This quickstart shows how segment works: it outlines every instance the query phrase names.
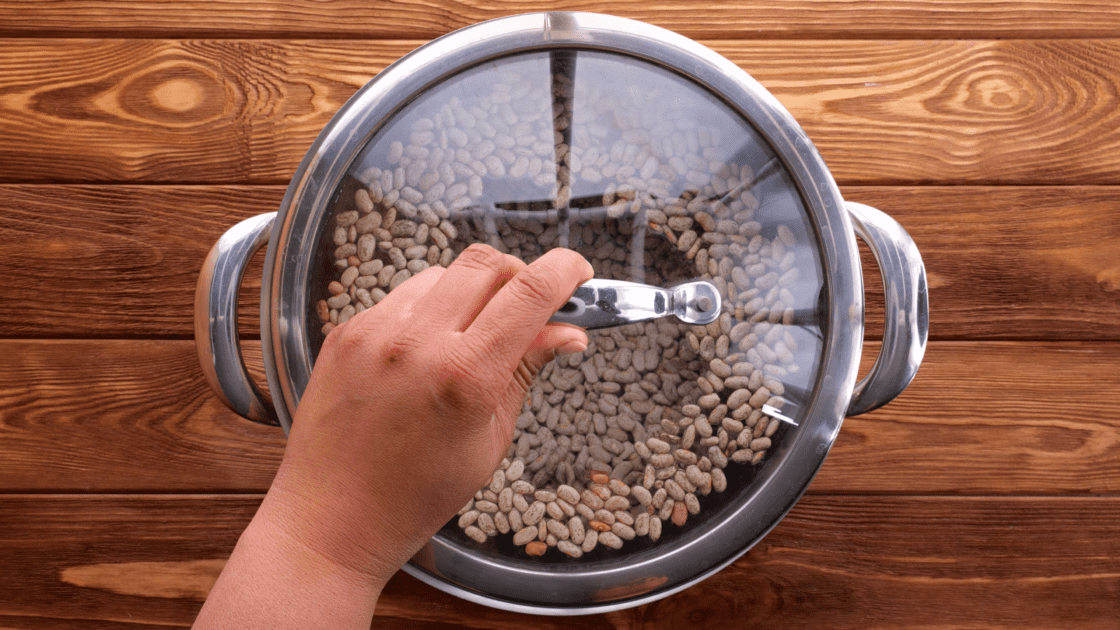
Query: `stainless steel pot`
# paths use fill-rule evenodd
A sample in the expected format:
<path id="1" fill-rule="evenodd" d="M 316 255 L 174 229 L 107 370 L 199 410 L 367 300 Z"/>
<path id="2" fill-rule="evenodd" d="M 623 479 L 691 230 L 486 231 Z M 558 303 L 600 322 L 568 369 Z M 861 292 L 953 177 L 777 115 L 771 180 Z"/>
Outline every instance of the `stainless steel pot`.
<path id="1" fill-rule="evenodd" d="M 925 270 L 916 247 L 901 226 L 878 210 L 844 200 L 819 155 L 788 112 L 762 87 L 731 62 L 691 40 L 653 26 L 609 16 L 577 13 L 539 13 L 492 20 L 441 37 L 402 58 L 363 87 L 332 119 L 300 164 L 278 212 L 251 218 L 230 229 L 213 248 L 201 272 L 196 297 L 195 333 L 201 362 L 210 385 L 223 401 L 244 418 L 288 429 L 307 383 L 321 337 L 314 307 L 323 284 L 320 255 L 341 192 L 375 145 L 427 95 L 469 71 L 480 77 L 526 55 L 565 56 L 600 72 L 618 62 L 677 83 L 666 98 L 698 98 L 740 119 L 744 160 L 754 160 L 759 213 L 778 213 L 800 225 L 815 279 L 798 325 L 816 340 L 809 367 L 802 373 L 793 406 L 780 415 L 789 422 L 763 463 L 737 480 L 679 535 L 578 561 L 547 562 L 516 556 L 497 544 L 482 548 L 446 527 L 404 569 L 419 579 L 463 598 L 499 608 L 541 614 L 586 614 L 635 606 L 687 588 L 733 562 L 770 531 L 799 499 L 825 458 L 845 417 L 871 411 L 895 398 L 912 381 L 924 353 L 929 322 Z M 241 356 L 236 321 L 237 294 L 248 259 L 266 242 L 268 246 L 261 298 L 261 332 L 270 398 L 249 378 Z M 881 353 L 867 377 L 856 382 L 863 337 L 863 284 L 855 234 L 868 243 L 883 273 L 887 320 Z M 548 220 L 568 221 L 567 203 L 561 210 L 540 214 Z"/>

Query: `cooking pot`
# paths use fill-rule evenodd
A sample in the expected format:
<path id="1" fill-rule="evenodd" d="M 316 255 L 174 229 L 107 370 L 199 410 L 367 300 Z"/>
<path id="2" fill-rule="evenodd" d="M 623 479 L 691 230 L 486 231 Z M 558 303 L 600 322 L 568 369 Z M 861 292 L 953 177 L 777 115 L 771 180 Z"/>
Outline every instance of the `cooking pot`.
<path id="1" fill-rule="evenodd" d="M 900 225 L 879 210 L 845 201 L 808 137 L 775 98 L 734 64 L 692 40 L 637 21 L 585 13 L 537 13 L 486 21 L 434 40 L 397 61 L 359 90 L 332 119 L 301 161 L 278 211 L 243 221 L 220 238 L 203 265 L 196 295 L 195 332 L 202 369 L 217 396 L 244 418 L 289 429 L 324 334 L 418 269 L 450 260 L 467 242 L 481 240 L 529 259 L 557 245 L 596 255 L 597 279 L 577 292 L 555 319 L 604 330 L 653 319 L 652 332 L 681 331 L 655 347 L 657 371 L 705 369 L 711 359 L 764 373 L 772 389 L 745 411 L 768 417 L 772 446 L 726 468 L 727 491 L 703 497 L 703 511 L 656 542 L 646 539 L 574 559 L 561 556 L 528 557 L 507 541 L 475 542 L 449 522 L 403 569 L 439 589 L 494 607 L 538 614 L 587 614 L 639 605 L 687 588 L 733 562 L 770 531 L 800 498 L 834 442 L 844 417 L 874 410 L 900 394 L 917 372 L 928 336 L 926 273 L 915 245 Z M 237 329 L 237 295 L 247 261 L 268 243 L 261 294 L 261 336 L 270 397 L 252 381 L 242 360 Z M 883 346 L 870 372 L 857 383 L 864 324 L 863 282 L 855 235 L 868 244 L 882 272 L 886 307 Z M 701 376 L 682 390 L 695 399 L 721 380 Z M 367 216 L 366 232 L 383 234 L 362 245 L 354 224 Z M 398 221 L 413 222 L 405 232 L 384 233 Z M 765 335 L 729 334 L 740 325 Z M 369 280 L 356 291 L 357 266 Z M 726 408 L 726 393 L 707 399 Z"/>

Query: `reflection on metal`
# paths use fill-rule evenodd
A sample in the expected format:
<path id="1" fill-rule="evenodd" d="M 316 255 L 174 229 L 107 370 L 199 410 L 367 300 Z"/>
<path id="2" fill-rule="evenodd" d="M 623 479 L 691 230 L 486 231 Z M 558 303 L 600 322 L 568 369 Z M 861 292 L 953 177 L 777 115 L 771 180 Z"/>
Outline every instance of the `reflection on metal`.
<path id="1" fill-rule="evenodd" d="M 797 422 L 791 418 L 783 414 L 776 408 L 770 405 L 764 404 L 761 409 L 762 413 L 763 413 L 779 420 L 795 426 L 799 426 Z"/>
<path id="2" fill-rule="evenodd" d="M 279 425 L 272 401 L 253 381 L 244 363 L 238 334 L 237 317 L 238 296 L 245 269 L 254 253 L 267 243 L 277 214 L 267 213 L 243 221 L 228 230 L 213 247 L 205 260 L 196 289 L 194 322 L 196 345 L 202 370 L 215 395 L 231 409 L 243 417 L 264 424 Z"/>
<path id="3" fill-rule="evenodd" d="M 668 289 L 633 282 L 593 279 L 580 286 L 569 300 L 549 321 L 556 323 L 568 323 L 588 329 L 609 328 L 673 315 L 684 323 L 700 325 L 711 323 L 719 316 L 721 307 L 720 295 L 715 286 L 703 281 L 685 283 Z"/>
<path id="4" fill-rule="evenodd" d="M 877 409 L 897 397 L 909 384 L 916 374 L 923 358 L 928 336 L 928 302 L 926 273 L 920 253 L 908 233 L 893 218 L 874 208 L 859 203 L 845 202 L 856 233 L 867 243 L 879 265 L 884 287 L 885 319 L 883 341 L 878 358 L 867 375 L 854 388 L 846 415 L 856 415 Z"/>
<path id="5" fill-rule="evenodd" d="M 576 61 L 577 55 L 575 50 L 562 49 L 550 52 L 550 69 L 552 77 L 551 83 L 554 127 L 559 134 L 559 143 L 554 149 L 554 159 L 557 163 L 569 160 L 567 152 L 572 150 L 572 131 L 574 124 L 570 117 L 571 112 L 575 111 L 574 102 Z M 569 202 L 572 189 L 572 177 L 570 169 L 561 168 L 557 170 L 557 197 L 552 205 L 558 209 L 558 245 L 565 248 L 569 247 L 570 217 Z M 559 23 L 570 22 L 565 15 L 555 14 Z M 551 20 L 553 14 L 546 14 L 546 30 Z"/>

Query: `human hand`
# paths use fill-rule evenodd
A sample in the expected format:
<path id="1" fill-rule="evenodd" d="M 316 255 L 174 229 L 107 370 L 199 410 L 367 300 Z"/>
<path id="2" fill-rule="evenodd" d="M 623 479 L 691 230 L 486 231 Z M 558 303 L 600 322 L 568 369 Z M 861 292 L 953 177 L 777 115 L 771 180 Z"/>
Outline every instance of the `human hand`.
<path id="1" fill-rule="evenodd" d="M 434 266 L 405 282 L 374 307 L 355 316 L 327 337 L 293 422 L 286 454 L 265 506 L 281 520 L 288 533 L 318 553 L 357 572 L 391 576 L 488 480 L 507 450 L 524 396 L 538 370 L 558 352 L 581 352 L 589 342 L 583 330 L 565 325 L 546 325 L 548 319 L 594 271 L 576 252 L 554 249 L 530 265 L 483 245 L 472 245 L 445 270 Z"/>

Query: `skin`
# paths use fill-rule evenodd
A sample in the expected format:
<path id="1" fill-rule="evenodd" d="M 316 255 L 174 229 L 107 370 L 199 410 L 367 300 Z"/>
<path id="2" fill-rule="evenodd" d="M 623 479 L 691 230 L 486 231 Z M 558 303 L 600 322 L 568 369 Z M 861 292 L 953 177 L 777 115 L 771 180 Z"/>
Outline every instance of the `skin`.
<path id="1" fill-rule="evenodd" d="M 483 245 L 471 245 L 447 269 L 432 267 L 402 284 L 376 306 L 353 317 L 328 335 L 294 418 L 285 454 L 274 482 L 209 595 L 193 627 L 198 628 L 369 628 L 380 591 L 391 576 L 488 481 L 510 444 L 516 418 L 534 376 L 556 353 L 583 352 L 589 340 L 583 330 L 546 321 L 593 272 L 589 263 L 571 250 L 553 249 L 530 265 Z"/>

